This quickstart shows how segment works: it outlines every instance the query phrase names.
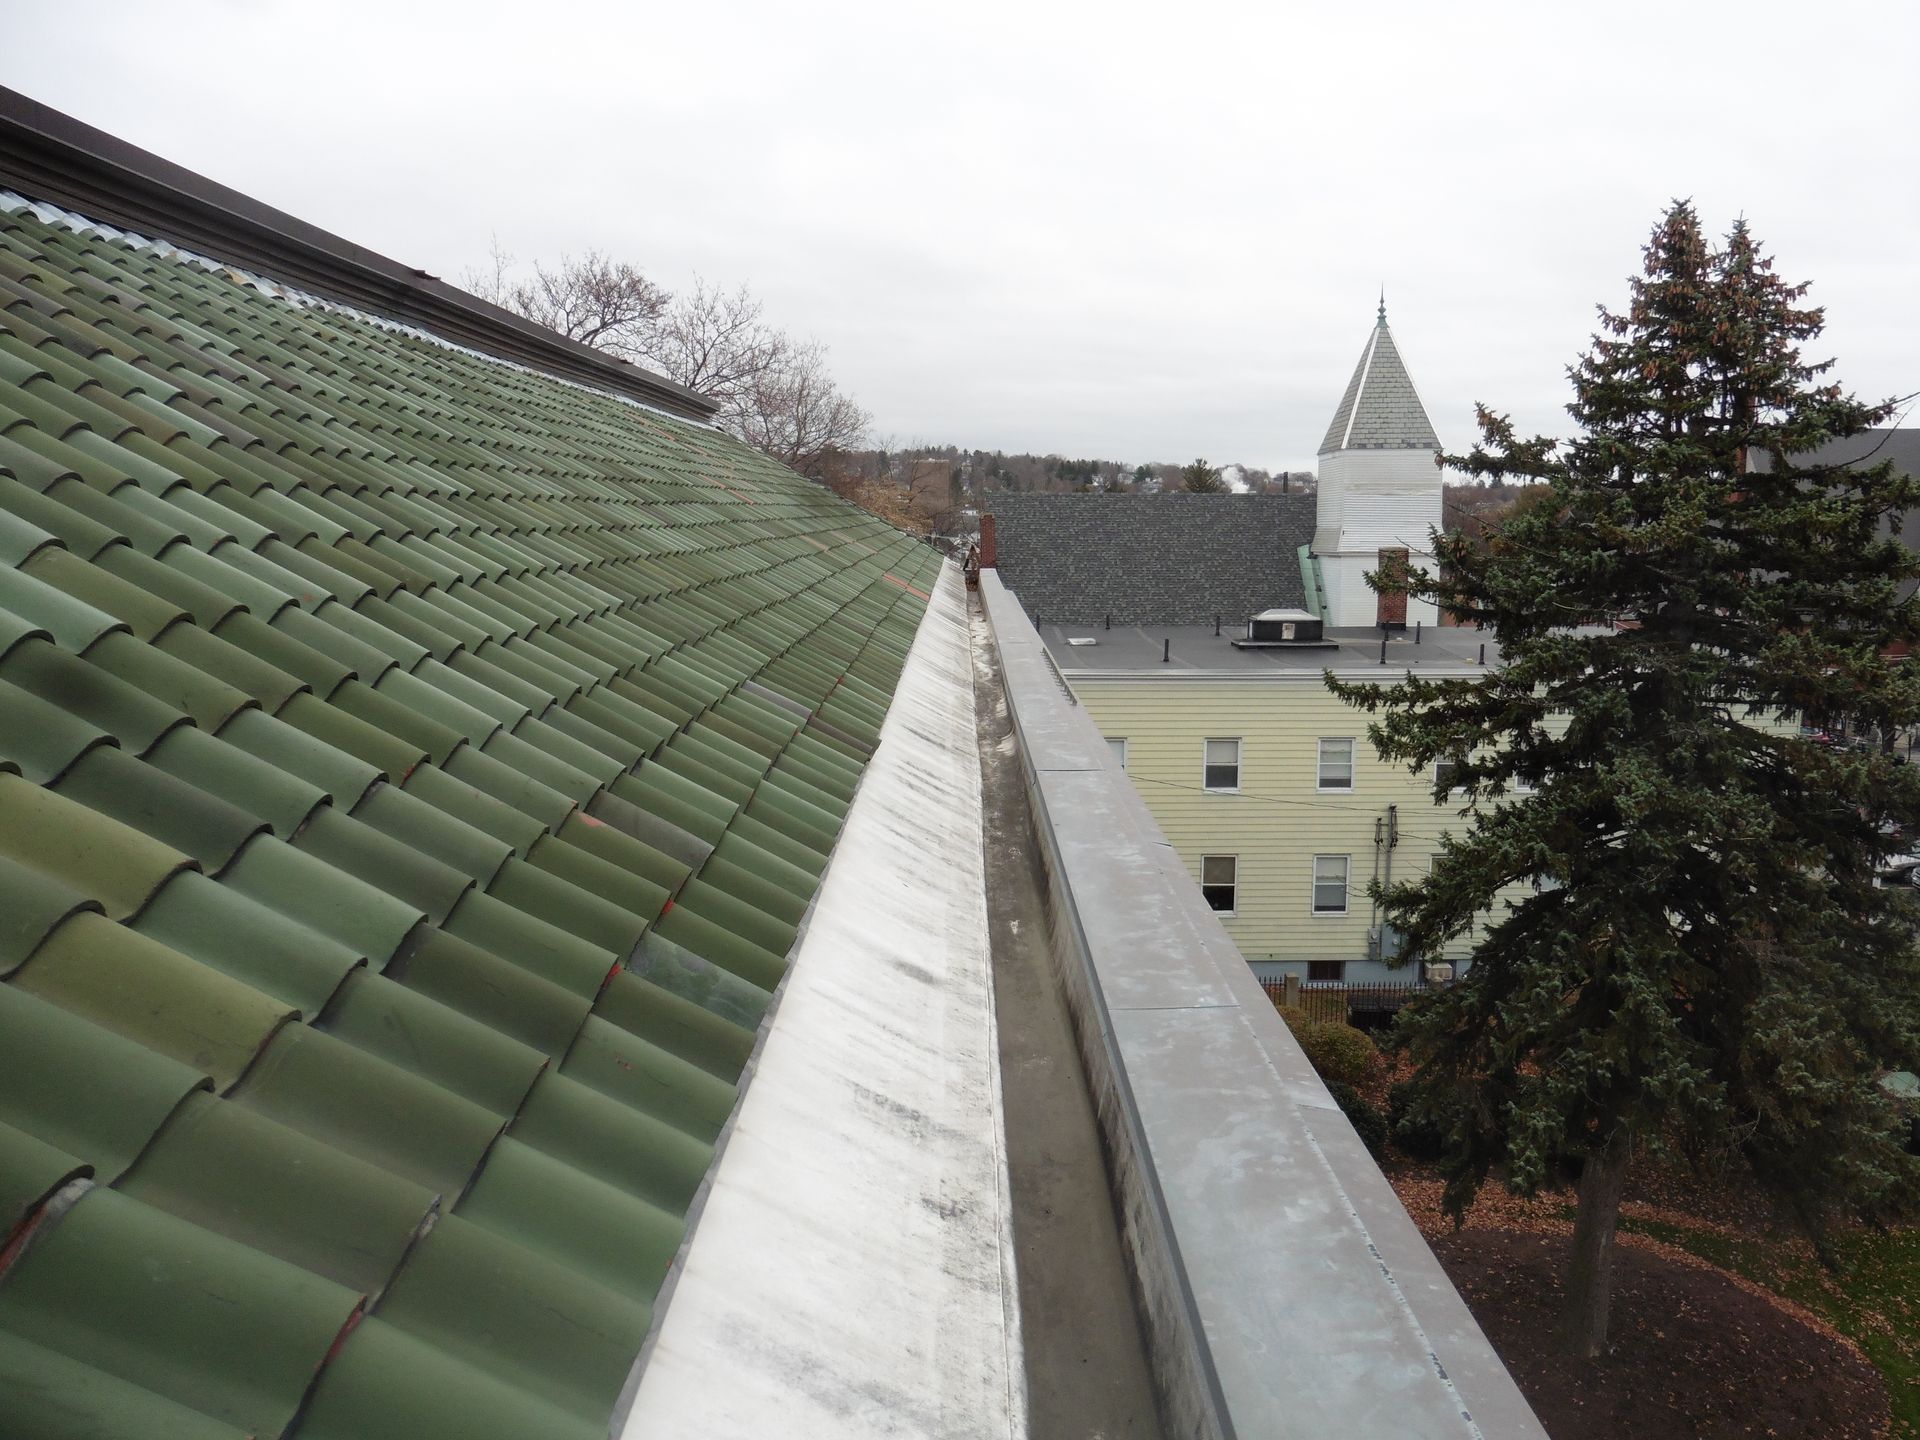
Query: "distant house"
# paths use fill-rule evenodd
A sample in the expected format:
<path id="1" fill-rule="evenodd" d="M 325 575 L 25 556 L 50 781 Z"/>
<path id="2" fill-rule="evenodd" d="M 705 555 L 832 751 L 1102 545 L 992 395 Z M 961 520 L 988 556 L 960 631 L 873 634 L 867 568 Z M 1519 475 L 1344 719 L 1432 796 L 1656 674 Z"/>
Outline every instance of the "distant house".
<path id="1" fill-rule="evenodd" d="M 1395 937 L 1365 893 L 1370 879 L 1401 880 L 1425 873 L 1456 810 L 1433 802 L 1434 776 L 1380 763 L 1365 740 L 1366 719 L 1326 691 L 1323 672 L 1390 683 L 1410 671 L 1429 677 L 1478 675 L 1495 659 L 1476 631 L 1438 627 L 1432 604 L 1378 595 L 1364 581 L 1394 551 L 1420 562 L 1441 519 L 1440 444 L 1398 351 L 1382 308 L 1321 443 L 1315 495 L 994 496 L 995 563 L 1036 624 L 1061 671 L 1247 960 L 1268 979 L 1291 973 L 1316 982 L 1404 981 Z M 1249 644 L 1250 621 L 1266 612 L 1289 612 L 1305 620 L 1293 643 Z M 1465 962 L 1468 944 L 1441 958 Z"/>
<path id="2" fill-rule="evenodd" d="M 1395 682 L 1410 671 L 1432 679 L 1483 675 L 1481 637 L 1474 630 L 1422 627 L 1419 637 L 1335 630 L 1326 643 L 1244 649 L 1245 620 L 1215 635 L 1212 624 L 1096 627 L 1042 619 L 1041 634 L 1065 678 L 1241 951 L 1263 979 L 1293 973 L 1308 981 L 1360 983 L 1410 980 L 1415 973 L 1393 968 L 1398 943 L 1365 893 L 1370 879 L 1404 880 L 1424 875 L 1460 808 L 1433 803 L 1433 772 L 1414 773 L 1376 759 L 1366 738 L 1366 718 L 1327 691 L 1322 674 L 1331 668 L 1345 680 Z M 1469 942 L 1433 959 L 1465 962 Z"/>

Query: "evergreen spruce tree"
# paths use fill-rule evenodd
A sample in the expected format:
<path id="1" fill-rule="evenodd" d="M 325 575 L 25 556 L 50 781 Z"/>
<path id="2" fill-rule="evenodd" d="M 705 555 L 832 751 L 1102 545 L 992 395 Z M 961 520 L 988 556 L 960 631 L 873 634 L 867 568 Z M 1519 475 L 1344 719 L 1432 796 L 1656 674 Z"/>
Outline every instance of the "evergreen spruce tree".
<path id="1" fill-rule="evenodd" d="M 1190 493 L 1225 493 L 1228 489 L 1219 468 L 1210 466 L 1202 457 L 1197 459 L 1180 470 L 1183 489 Z"/>
<path id="2" fill-rule="evenodd" d="M 1823 321 L 1760 252 L 1742 221 L 1717 249 L 1682 202 L 1655 227 L 1625 313 L 1607 313 L 1588 353 L 1570 368 L 1578 434 L 1566 443 L 1517 437 L 1509 420 L 1481 408 L 1482 443 L 1446 463 L 1479 477 L 1550 486 L 1540 503 L 1520 509 L 1479 553 L 1465 536 L 1435 536 L 1436 571 L 1413 575 L 1409 588 L 1493 632 L 1501 662 L 1483 680 L 1329 685 L 1377 717 L 1369 732 L 1382 757 L 1420 767 L 1455 759 L 1468 810 L 1424 881 L 1384 891 L 1385 912 L 1417 955 L 1470 932 L 1478 939 L 1466 977 L 1405 1011 L 1401 1032 L 1417 1065 L 1409 1115 L 1446 1136 L 1447 1206 L 1457 1218 L 1493 1170 L 1519 1193 L 1577 1180 L 1578 1203 L 1564 1340 L 1587 1358 L 1605 1347 L 1612 1242 L 1626 1168 L 1636 1143 L 1713 1168 L 1737 1164 L 1772 1190 L 1811 1234 L 1838 1208 L 1866 1214 L 1910 1204 L 1920 1181 L 1876 1076 L 1920 1060 L 1919 911 L 1907 889 L 1875 886 L 1874 864 L 1920 828 L 1920 771 L 1886 748 L 1844 749 L 1801 734 L 1795 722 L 1844 720 L 1850 731 L 1887 735 L 1920 722 L 1920 664 L 1894 658 L 1920 636 L 1920 608 L 1899 595 L 1920 564 L 1886 529 L 1920 499 L 1920 484 L 1885 465 L 1843 470 L 1793 458 L 1888 419 L 1890 406 L 1859 404 L 1799 354 Z"/>

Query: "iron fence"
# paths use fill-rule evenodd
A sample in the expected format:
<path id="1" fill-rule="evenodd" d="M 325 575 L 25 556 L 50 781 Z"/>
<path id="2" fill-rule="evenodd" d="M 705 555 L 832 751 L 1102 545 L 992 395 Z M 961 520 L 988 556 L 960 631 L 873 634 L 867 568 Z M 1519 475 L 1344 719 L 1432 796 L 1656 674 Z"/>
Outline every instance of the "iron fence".
<path id="1" fill-rule="evenodd" d="M 1356 984 L 1321 982 L 1299 984 L 1296 991 L 1298 1005 L 1312 1020 L 1323 1023 L 1347 1023 L 1367 1028 L 1386 1024 L 1409 998 L 1427 992 L 1430 987 L 1423 977 L 1406 980 Z M 1283 1007 L 1290 1001 L 1284 979 L 1261 980 L 1262 987 L 1277 1006 Z"/>

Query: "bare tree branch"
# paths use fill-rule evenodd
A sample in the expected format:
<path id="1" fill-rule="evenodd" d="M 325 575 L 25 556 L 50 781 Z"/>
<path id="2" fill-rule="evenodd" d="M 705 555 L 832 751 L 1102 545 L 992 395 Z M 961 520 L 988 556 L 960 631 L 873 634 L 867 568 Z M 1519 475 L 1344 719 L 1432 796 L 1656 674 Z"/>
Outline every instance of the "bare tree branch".
<path id="1" fill-rule="evenodd" d="M 467 272 L 466 283 L 475 294 L 572 339 L 625 356 L 633 352 L 637 337 L 656 322 L 671 300 L 670 294 L 626 262 L 615 262 L 598 250 L 590 250 L 577 259 L 564 254 L 555 268 L 536 262 L 531 279 L 513 278 L 514 258 L 501 249 L 496 237 L 491 249 L 491 272 Z"/>
<path id="2" fill-rule="evenodd" d="M 788 361 L 794 348 L 787 337 L 764 322 L 761 304 L 744 285 L 729 293 L 696 278 L 693 289 L 676 297 L 635 339 L 633 354 L 669 378 L 720 403 L 720 421 L 733 430 L 751 405 L 754 391 L 762 379 Z"/>
<path id="3" fill-rule="evenodd" d="M 489 270 L 467 271 L 462 281 L 472 293 L 576 340 L 649 366 L 672 380 L 717 402 L 716 422 L 746 442 L 803 473 L 822 479 L 830 456 L 863 443 L 871 417 L 836 387 L 825 368 L 825 348 L 814 341 L 799 342 L 765 322 L 762 305 L 745 285 L 729 292 L 696 277 L 693 289 L 675 297 L 632 266 L 592 249 L 578 259 L 565 255 L 555 268 L 535 263 L 531 278 L 518 277 L 514 258 L 493 239 Z"/>

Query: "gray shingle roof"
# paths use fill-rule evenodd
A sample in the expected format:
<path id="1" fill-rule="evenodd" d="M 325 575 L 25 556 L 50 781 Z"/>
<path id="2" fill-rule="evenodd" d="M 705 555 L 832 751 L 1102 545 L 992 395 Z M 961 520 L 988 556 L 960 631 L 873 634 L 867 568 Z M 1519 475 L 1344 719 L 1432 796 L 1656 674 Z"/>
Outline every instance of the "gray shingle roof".
<path id="1" fill-rule="evenodd" d="M 1398 351 L 1386 321 L 1383 305 L 1376 325 L 1370 336 L 1318 453 L 1323 454 L 1344 449 L 1438 449 L 1442 448 Z"/>
<path id="2" fill-rule="evenodd" d="M 1235 624 L 1268 607 L 1300 607 L 1304 598 L 1296 551 L 1314 535 L 1315 500 L 1312 496 L 1172 495 L 1007 494 L 994 496 L 987 508 L 996 517 L 998 568 L 1029 613 L 1059 623 L 1099 623 L 1110 613 L 1114 624 L 1209 624 L 1216 615 Z"/>
<path id="3" fill-rule="evenodd" d="M 1829 442 L 1794 458 L 1802 463 L 1867 467 L 1891 460 L 1897 472 L 1920 477 L 1920 430 L 1897 428 L 1878 428 Z M 1909 511 L 1897 516 L 1897 528 L 1892 518 L 1882 520 L 1880 534 L 1896 534 L 1909 549 L 1920 551 L 1920 511 Z M 1755 470 L 1765 471 L 1771 468 L 1769 455 L 1756 449 L 1749 458 Z M 1899 587 L 1902 600 L 1914 593 L 1917 587 L 1910 581 Z"/>

